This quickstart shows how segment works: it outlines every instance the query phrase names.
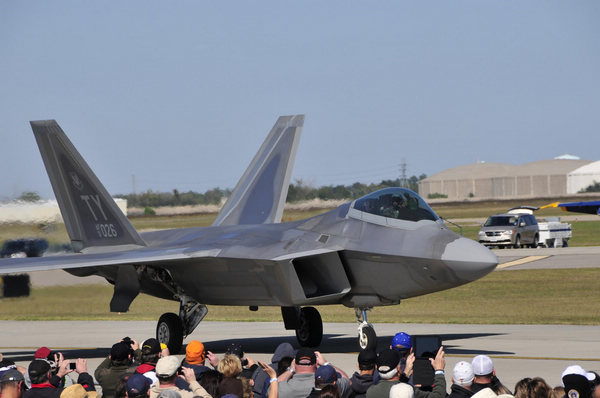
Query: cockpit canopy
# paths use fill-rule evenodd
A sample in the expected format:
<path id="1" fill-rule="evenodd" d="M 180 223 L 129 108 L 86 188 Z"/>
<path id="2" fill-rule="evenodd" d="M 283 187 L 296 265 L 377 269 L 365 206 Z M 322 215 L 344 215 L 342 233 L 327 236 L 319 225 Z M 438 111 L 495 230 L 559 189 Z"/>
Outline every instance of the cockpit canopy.
<path id="1" fill-rule="evenodd" d="M 436 214 L 420 196 L 411 190 L 403 188 L 387 188 L 372 193 L 356 200 L 352 203 L 349 216 L 377 223 L 393 225 L 393 222 L 378 222 L 385 219 L 409 221 L 416 222 L 423 220 L 437 221 L 439 218 Z"/>

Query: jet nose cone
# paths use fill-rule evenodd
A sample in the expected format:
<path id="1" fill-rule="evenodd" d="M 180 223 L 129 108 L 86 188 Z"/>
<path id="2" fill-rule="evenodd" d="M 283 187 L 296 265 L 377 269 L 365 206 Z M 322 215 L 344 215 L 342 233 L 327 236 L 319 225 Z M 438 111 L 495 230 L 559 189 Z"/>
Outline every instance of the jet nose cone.
<path id="1" fill-rule="evenodd" d="M 494 270 L 498 263 L 498 258 L 492 251 L 473 240 L 462 237 L 448 244 L 441 258 L 455 273 L 461 279 L 468 281 L 473 281 L 482 277 Z"/>

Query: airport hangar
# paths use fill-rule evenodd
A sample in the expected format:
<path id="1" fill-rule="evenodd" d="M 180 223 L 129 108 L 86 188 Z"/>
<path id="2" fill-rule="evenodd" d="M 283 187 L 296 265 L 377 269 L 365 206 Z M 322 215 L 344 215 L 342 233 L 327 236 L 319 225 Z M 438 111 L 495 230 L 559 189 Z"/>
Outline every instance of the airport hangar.
<path id="1" fill-rule="evenodd" d="M 567 154 L 556 158 L 537 161 L 520 165 L 480 162 L 456 167 L 435 174 L 420 181 L 418 190 L 420 195 L 425 198 L 430 198 L 436 194 L 447 195 L 448 200 L 462 200 L 467 198 L 482 199 L 496 199 L 562 197 L 575 194 L 593 184 L 600 181 L 600 161 L 583 160 Z"/>

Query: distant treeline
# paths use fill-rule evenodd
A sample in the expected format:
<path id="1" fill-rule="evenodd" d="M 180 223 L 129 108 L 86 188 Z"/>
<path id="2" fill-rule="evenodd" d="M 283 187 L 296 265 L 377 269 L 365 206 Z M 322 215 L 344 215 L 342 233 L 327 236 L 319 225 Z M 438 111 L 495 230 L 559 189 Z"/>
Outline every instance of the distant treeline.
<path id="1" fill-rule="evenodd" d="M 365 184 L 357 182 L 351 185 L 334 185 L 315 187 L 306 184 L 301 180 L 297 180 L 289 186 L 287 202 L 297 202 L 315 199 L 327 200 L 346 199 L 355 199 L 382 188 L 404 186 L 416 192 L 418 188 L 418 181 L 427 177 L 423 174 L 418 177 L 413 175 L 404 182 L 400 179 L 390 180 L 383 180 L 377 184 Z M 179 192 L 176 188 L 171 192 L 155 192 L 151 190 L 135 194 L 117 194 L 117 198 L 127 199 L 129 207 L 150 207 L 196 205 L 218 205 L 231 194 L 231 189 L 214 188 L 203 193 L 199 193 L 191 191 L 185 192 Z"/>

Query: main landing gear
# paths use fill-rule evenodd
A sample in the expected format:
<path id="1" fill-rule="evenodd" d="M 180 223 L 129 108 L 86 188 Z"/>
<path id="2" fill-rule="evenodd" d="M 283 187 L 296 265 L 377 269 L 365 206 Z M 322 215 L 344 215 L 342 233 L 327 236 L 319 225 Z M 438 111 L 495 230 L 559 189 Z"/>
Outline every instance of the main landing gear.
<path id="1" fill-rule="evenodd" d="M 359 345 L 362 350 L 375 350 L 377 342 L 377 339 L 375 331 L 373 327 L 367 320 L 367 310 L 370 310 L 370 308 L 355 308 L 355 313 L 357 320 L 359 324 L 358 329 L 358 337 Z"/>
<path id="2" fill-rule="evenodd" d="M 179 315 L 172 313 L 165 313 L 159 319 L 156 330 L 156 337 L 159 342 L 167 345 L 172 355 L 178 354 L 181 350 L 184 338 L 191 334 L 206 315 L 208 311 L 207 307 L 188 297 L 184 296 L 181 300 Z M 320 345 L 323 335 L 323 326 L 322 319 L 317 309 L 313 307 L 281 307 L 284 325 L 287 330 L 295 330 L 297 339 L 300 346 L 309 347 L 316 347 Z M 377 338 L 373 326 L 367 322 L 367 311 L 371 308 L 354 308 L 358 323 L 358 338 L 359 346 L 363 350 L 376 348 Z"/>
<path id="3" fill-rule="evenodd" d="M 188 297 L 182 297 L 180 305 L 179 315 L 172 313 L 165 313 L 159 319 L 156 331 L 156 337 L 159 342 L 168 346 L 171 355 L 178 354 L 182 347 L 184 338 L 193 332 L 193 331 L 206 315 L 208 311 L 206 306 L 198 303 L 194 300 Z"/>
<path id="4" fill-rule="evenodd" d="M 321 317 L 317 309 L 313 307 L 281 307 L 284 324 L 286 330 L 295 330 L 297 339 L 300 346 L 311 347 L 316 347 L 321 344 L 323 333 L 323 326 Z"/>

